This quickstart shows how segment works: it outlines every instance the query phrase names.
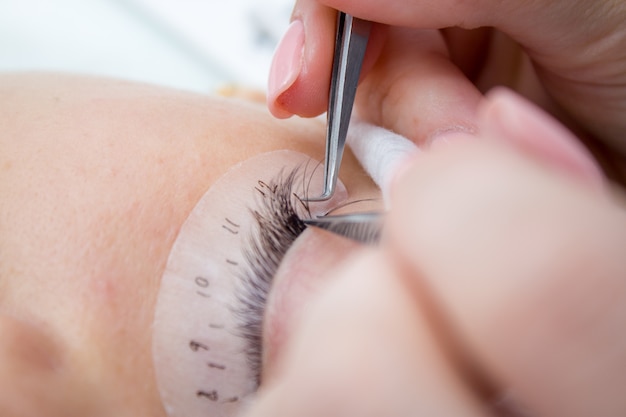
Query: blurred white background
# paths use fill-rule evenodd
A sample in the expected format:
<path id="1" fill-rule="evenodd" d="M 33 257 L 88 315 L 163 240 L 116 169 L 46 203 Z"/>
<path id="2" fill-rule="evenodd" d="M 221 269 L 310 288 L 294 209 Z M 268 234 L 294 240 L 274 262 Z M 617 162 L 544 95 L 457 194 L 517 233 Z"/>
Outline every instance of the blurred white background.
<path id="1" fill-rule="evenodd" d="M 0 0 L 0 71 L 39 70 L 74 72 L 110 76 L 142 81 L 195 91 L 207 92 L 228 84 L 264 89 L 274 48 L 287 26 L 294 0 Z"/>

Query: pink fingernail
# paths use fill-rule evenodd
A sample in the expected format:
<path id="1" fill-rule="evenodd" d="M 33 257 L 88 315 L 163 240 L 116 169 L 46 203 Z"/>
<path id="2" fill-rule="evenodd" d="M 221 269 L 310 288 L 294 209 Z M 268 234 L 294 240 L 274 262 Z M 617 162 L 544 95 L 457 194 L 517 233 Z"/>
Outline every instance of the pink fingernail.
<path id="1" fill-rule="evenodd" d="M 556 120 L 526 100 L 505 89 L 499 89 L 489 94 L 488 101 L 482 112 L 483 132 L 495 139 L 508 141 L 514 145 L 552 165 L 586 180 L 593 184 L 601 187 L 604 181 L 604 177 L 600 168 L 590 153 L 574 135 Z"/>
<path id="2" fill-rule="evenodd" d="M 292 115 L 279 105 L 278 100 L 281 95 L 292 86 L 298 77 L 302 68 L 304 53 L 304 25 L 300 20 L 296 20 L 291 23 L 282 39 L 276 49 L 271 66 L 268 84 L 268 92 L 267 103 L 270 110 L 276 117 L 286 118 Z"/>

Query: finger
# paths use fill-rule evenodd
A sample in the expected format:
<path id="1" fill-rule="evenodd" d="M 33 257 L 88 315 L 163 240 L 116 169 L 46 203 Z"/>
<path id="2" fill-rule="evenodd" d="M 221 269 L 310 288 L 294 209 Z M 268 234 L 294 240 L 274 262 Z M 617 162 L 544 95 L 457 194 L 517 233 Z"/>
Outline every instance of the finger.
<path id="1" fill-rule="evenodd" d="M 467 30 L 456 27 L 442 29 L 442 33 L 446 41 L 451 59 L 463 72 L 472 82 L 476 81 L 488 56 L 488 47 L 494 31 L 492 28 L 481 28 L 473 30 Z"/>
<path id="2" fill-rule="evenodd" d="M 495 140 L 507 142 L 522 151 L 552 167 L 557 168 L 598 189 L 603 189 L 605 185 L 605 179 L 598 163 L 594 160 L 589 151 L 574 135 L 555 120 L 524 99 L 505 88 L 497 88 L 488 93 L 488 99 L 483 102 L 479 112 L 479 118 L 482 122 L 482 134 Z"/>
<path id="3" fill-rule="evenodd" d="M 556 102 L 574 116 L 586 129 L 610 142 L 611 146 L 624 152 L 626 147 L 622 138 L 625 125 L 623 116 L 624 78 L 624 56 L 622 47 L 625 37 L 626 7 L 624 3 L 606 0 L 591 2 L 587 0 L 542 2 L 538 1 L 492 0 L 463 1 L 451 0 L 397 0 L 385 1 L 321 0 L 325 5 L 345 11 L 359 17 L 396 26 L 430 29 L 457 27 L 468 29 L 483 27 L 494 27 L 521 44 L 530 57 L 542 81 L 542 85 Z"/>
<path id="4" fill-rule="evenodd" d="M 466 134 L 476 134 L 476 109 L 482 97 L 479 91 L 449 59 L 447 55 L 445 43 L 439 31 L 425 30 L 421 31 L 399 28 L 390 28 L 384 48 L 379 59 L 361 85 L 357 95 L 359 116 L 375 124 L 385 127 L 409 138 L 419 144 L 428 144 L 434 140 L 452 136 L 457 133 Z"/>
<path id="5" fill-rule="evenodd" d="M 601 27 L 606 22 L 616 22 L 623 17 L 623 7 L 608 1 L 597 1 L 592 4 L 583 0 L 573 1 L 554 1 L 550 2 L 485 0 L 466 1 L 450 0 L 400 0 L 378 1 L 344 0 L 319 0 L 326 6 L 347 12 L 361 18 L 395 26 L 431 29 L 454 27 L 473 29 L 480 27 L 497 27 L 527 46 L 543 46 L 539 50 L 553 49 L 564 44 L 587 43 L 589 37 L 607 30 Z M 568 33 L 569 37 L 561 36 Z"/>
<path id="6" fill-rule="evenodd" d="M 414 416 L 418 415 L 447 416 L 461 415 L 470 417 L 487 416 L 486 408 L 476 399 L 446 360 L 437 344 L 413 297 L 397 279 L 398 274 L 385 256 L 371 251 L 358 256 L 329 280 L 330 284 L 310 306 L 292 337 L 272 384 L 261 389 L 259 401 L 248 416 Z"/>
<path id="7" fill-rule="evenodd" d="M 626 384 L 626 341 L 622 336 L 626 318 L 626 281 L 622 278 L 625 264 L 622 252 L 626 241 L 626 217 L 623 209 L 604 193 L 600 193 L 561 168 L 556 169 L 500 143 L 474 142 L 447 148 L 425 155 L 403 175 L 392 192 L 392 213 L 389 217 L 390 239 L 405 261 L 426 280 L 422 282 L 447 315 L 458 341 L 497 384 L 511 388 L 522 402 L 538 415 L 553 416 L 625 415 L 626 407 L 623 389 Z"/>
<path id="8" fill-rule="evenodd" d="M 276 50 L 270 70 L 267 101 L 268 107 L 274 116 L 284 118 L 296 114 L 306 117 L 316 116 L 327 110 L 330 80 L 335 39 L 336 17 L 336 10 L 321 5 L 315 0 L 300 0 L 296 3 L 292 16 L 292 22 Z M 370 35 L 367 52 L 364 59 L 362 73 L 365 74 L 374 62 L 382 46 L 385 30 L 383 26 L 373 25 Z"/>

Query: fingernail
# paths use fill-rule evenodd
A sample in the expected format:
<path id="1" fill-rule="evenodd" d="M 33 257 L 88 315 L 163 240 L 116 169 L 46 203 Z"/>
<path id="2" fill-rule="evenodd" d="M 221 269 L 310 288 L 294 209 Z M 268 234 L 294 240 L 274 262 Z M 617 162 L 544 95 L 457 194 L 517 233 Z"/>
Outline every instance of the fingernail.
<path id="1" fill-rule="evenodd" d="M 500 88 L 489 94 L 480 116 L 481 130 L 487 137 L 500 141 L 505 141 L 553 166 L 587 181 L 593 184 L 602 186 L 604 182 L 604 177 L 600 168 L 590 153 L 572 133 L 549 115 L 528 101 L 508 90 Z"/>
<path id="2" fill-rule="evenodd" d="M 291 87 L 298 77 L 301 71 L 304 53 L 304 26 L 301 20 L 295 20 L 290 25 L 277 47 L 273 57 L 269 75 L 267 104 L 271 112 L 277 117 L 285 118 L 293 115 L 287 111 L 279 104 L 279 99 L 282 94 Z"/>

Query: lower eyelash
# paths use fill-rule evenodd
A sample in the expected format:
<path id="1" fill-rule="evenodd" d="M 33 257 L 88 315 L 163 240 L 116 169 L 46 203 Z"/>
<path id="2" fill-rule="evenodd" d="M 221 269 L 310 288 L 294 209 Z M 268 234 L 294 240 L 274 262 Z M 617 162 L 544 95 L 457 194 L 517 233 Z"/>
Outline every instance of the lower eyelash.
<path id="1" fill-rule="evenodd" d="M 273 278 L 286 252 L 300 234 L 305 230 L 306 226 L 296 211 L 295 200 L 303 204 L 304 211 L 308 214 L 308 206 L 293 193 L 294 184 L 301 176 L 301 169 L 297 168 L 286 175 L 282 173 L 268 183 L 259 181 L 257 188 L 259 200 L 259 207 L 252 211 L 258 229 L 253 232 L 248 245 L 243 251 L 246 262 L 241 274 L 241 283 L 236 294 L 238 305 L 234 312 L 238 322 L 239 333 L 246 341 L 246 355 L 249 366 L 258 385 L 261 381 L 262 357 L 262 338 L 263 318 L 268 295 L 271 288 Z"/>

